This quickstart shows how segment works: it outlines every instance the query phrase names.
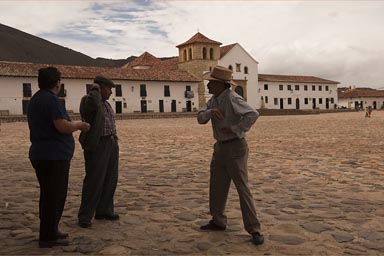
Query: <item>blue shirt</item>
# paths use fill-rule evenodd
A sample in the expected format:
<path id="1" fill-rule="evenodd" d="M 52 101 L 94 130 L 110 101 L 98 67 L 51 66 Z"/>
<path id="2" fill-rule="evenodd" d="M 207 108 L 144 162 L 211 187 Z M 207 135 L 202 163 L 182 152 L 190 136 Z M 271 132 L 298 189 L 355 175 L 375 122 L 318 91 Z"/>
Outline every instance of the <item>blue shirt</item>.
<path id="1" fill-rule="evenodd" d="M 70 120 L 64 105 L 53 92 L 46 90 L 40 90 L 34 94 L 30 101 L 28 108 L 28 123 L 30 131 L 30 137 L 31 145 L 29 153 L 29 158 L 32 160 L 71 160 L 73 156 L 75 146 L 72 134 L 64 134 L 59 132 L 55 127 L 53 121 L 59 119 L 63 119 Z"/>

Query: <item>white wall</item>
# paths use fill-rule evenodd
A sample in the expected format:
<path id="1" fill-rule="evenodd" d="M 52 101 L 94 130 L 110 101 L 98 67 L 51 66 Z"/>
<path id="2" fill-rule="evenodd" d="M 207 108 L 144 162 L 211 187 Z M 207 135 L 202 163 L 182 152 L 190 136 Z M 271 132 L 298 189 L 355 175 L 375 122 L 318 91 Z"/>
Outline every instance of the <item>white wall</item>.
<path id="1" fill-rule="evenodd" d="M 22 100 L 27 98 L 23 98 L 23 83 L 30 83 L 31 85 L 32 94 L 38 90 L 37 79 L 30 77 L 21 78 L 15 77 L 0 77 L 0 110 L 8 110 L 10 114 L 18 115 L 22 115 Z"/>
<path id="2" fill-rule="evenodd" d="M 260 108 L 260 97 L 258 97 L 258 63 L 237 43 L 231 50 L 218 61 L 218 65 L 223 66 L 228 68 L 230 64 L 233 69 L 233 79 L 238 80 L 242 80 L 247 79 L 247 102 L 255 108 Z M 236 71 L 236 64 L 241 64 L 241 71 L 239 72 Z M 248 66 L 248 74 L 244 74 L 244 67 Z"/>
<path id="3" fill-rule="evenodd" d="M 355 102 L 363 102 L 363 108 L 370 106 L 374 108 L 375 103 L 376 101 L 376 109 L 380 109 L 383 107 L 384 103 L 384 97 L 360 97 L 358 98 L 340 98 L 338 102 L 339 102 L 338 105 L 340 107 L 344 107 L 350 109 L 355 109 Z"/>
<path id="4" fill-rule="evenodd" d="M 63 78 L 61 81 L 64 85 L 67 95 L 68 96 L 64 97 L 67 111 L 72 111 L 75 113 L 79 113 L 79 108 L 81 99 L 86 93 L 86 85 L 89 84 L 93 84 L 93 79 L 67 79 Z"/>
<path id="5" fill-rule="evenodd" d="M 269 82 L 259 81 L 260 93 L 259 91 L 260 101 L 262 96 L 264 100 L 263 107 L 267 109 L 280 109 L 280 99 L 283 99 L 283 109 L 296 109 L 296 99 L 299 99 L 299 109 L 306 110 L 313 109 L 313 99 L 316 98 L 316 108 L 321 109 L 326 109 L 326 99 L 329 99 L 329 109 L 334 109 L 334 105 L 338 104 L 337 93 L 337 84 L 322 84 L 294 83 Z M 288 90 L 286 86 L 291 85 L 292 90 Z M 283 90 L 279 90 L 279 85 L 283 85 Z M 299 90 L 295 90 L 295 85 L 299 85 Z M 277 105 L 275 103 L 275 98 L 279 99 Z M 304 90 L 304 85 L 307 85 L 308 90 Z M 309 99 L 308 100 L 308 104 L 305 104 L 305 98 Z M 268 90 L 265 89 L 265 84 L 268 84 Z M 291 99 L 291 104 L 288 104 L 289 98 Z M 312 90 L 312 86 L 315 86 L 315 91 Z M 322 103 L 319 103 L 319 99 L 322 99 Z M 330 98 L 333 98 L 333 103 L 331 102 Z M 268 97 L 268 102 L 266 102 L 266 97 Z M 321 86 L 321 91 L 319 90 L 319 86 Z M 328 86 L 328 90 L 326 90 L 326 86 Z"/>
<path id="6" fill-rule="evenodd" d="M 192 108 L 198 108 L 197 83 L 185 82 L 142 81 L 124 81 L 114 80 L 114 84 L 122 84 L 122 97 L 116 97 L 114 89 L 109 101 L 115 109 L 115 101 L 127 102 L 127 108 L 123 108 L 123 113 L 141 112 L 141 100 L 147 100 L 147 110 L 151 112 L 159 112 L 159 100 L 164 100 L 164 112 L 171 112 L 171 104 L 172 100 L 176 100 L 176 112 L 182 112 L 186 107 L 186 102 L 191 100 Z M 185 98 L 186 85 L 191 86 L 191 91 L 194 91 L 194 98 Z M 140 97 L 140 85 L 146 84 L 147 97 Z M 169 84 L 170 92 L 170 97 L 164 97 L 164 86 Z"/>
<path id="7" fill-rule="evenodd" d="M 122 101 L 122 113 L 130 113 L 141 110 L 140 84 L 146 84 L 147 94 L 146 98 L 148 105 L 147 109 L 150 111 L 159 112 L 159 100 L 164 99 L 164 112 L 171 112 L 171 101 L 176 99 L 176 112 L 182 112 L 186 107 L 186 102 L 190 99 L 192 106 L 192 110 L 198 106 L 197 87 L 197 83 L 179 82 L 157 82 L 139 81 L 117 80 L 113 80 L 115 84 L 121 84 L 122 88 L 122 96 L 116 98 L 115 89 L 112 90 L 112 94 L 109 101 L 115 111 L 116 101 Z M 37 77 L 28 77 L 24 78 L 14 77 L 0 77 L 0 110 L 9 110 L 9 115 L 22 115 L 22 100 L 30 98 L 23 98 L 23 83 L 31 83 L 32 95 L 38 91 Z M 65 98 L 66 109 L 75 113 L 79 113 L 79 106 L 81 99 L 86 93 L 86 84 L 93 84 L 93 79 L 69 79 L 63 78 L 61 82 L 63 83 L 67 94 Z M 191 85 L 191 91 L 194 91 L 194 98 L 185 98 L 186 85 Z M 164 85 L 170 85 L 170 97 L 164 97 Z M 124 109 L 124 101 L 128 107 Z"/>

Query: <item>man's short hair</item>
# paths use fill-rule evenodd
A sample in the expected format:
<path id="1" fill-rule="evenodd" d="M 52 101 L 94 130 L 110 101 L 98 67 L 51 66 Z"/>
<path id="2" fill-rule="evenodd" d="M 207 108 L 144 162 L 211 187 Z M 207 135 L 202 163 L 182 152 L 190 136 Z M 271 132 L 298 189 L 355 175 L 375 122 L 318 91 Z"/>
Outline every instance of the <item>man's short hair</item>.
<path id="1" fill-rule="evenodd" d="M 40 68 L 38 72 L 38 85 L 40 89 L 50 89 L 54 88 L 57 84 L 58 81 L 61 80 L 61 74 L 59 70 L 57 68 L 53 67 L 49 67 L 45 68 Z"/>

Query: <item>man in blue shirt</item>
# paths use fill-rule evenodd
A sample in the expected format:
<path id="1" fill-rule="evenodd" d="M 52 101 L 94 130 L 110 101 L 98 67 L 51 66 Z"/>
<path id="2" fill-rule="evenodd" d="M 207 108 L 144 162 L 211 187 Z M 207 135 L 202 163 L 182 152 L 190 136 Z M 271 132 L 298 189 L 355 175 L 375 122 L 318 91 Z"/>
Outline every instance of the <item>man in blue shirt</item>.
<path id="1" fill-rule="evenodd" d="M 39 211 L 40 223 L 39 246 L 42 247 L 63 246 L 68 245 L 67 237 L 67 233 L 60 232 L 58 227 L 64 207 L 67 193 L 70 162 L 73 156 L 75 146 L 72 132 L 79 130 L 86 131 L 91 127 L 88 123 L 78 121 L 72 122 L 69 117 L 65 108 L 56 95 L 59 93 L 61 85 L 61 74 L 55 67 L 39 68 L 38 79 L 38 83 L 40 90 L 33 95 L 28 107 L 28 123 L 30 131 L 30 136 L 31 146 L 29 152 L 29 158 L 35 170 L 40 186 L 40 194 Z"/>

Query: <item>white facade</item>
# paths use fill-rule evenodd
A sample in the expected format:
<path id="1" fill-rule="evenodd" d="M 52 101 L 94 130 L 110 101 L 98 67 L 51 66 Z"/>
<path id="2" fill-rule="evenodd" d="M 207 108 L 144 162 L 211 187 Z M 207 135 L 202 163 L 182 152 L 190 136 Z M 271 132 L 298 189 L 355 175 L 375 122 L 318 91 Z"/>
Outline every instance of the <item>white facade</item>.
<path id="1" fill-rule="evenodd" d="M 298 109 L 302 110 L 321 109 L 335 109 L 335 106 L 338 105 L 337 90 L 337 84 L 311 83 L 285 82 L 273 82 L 259 81 L 259 86 L 258 93 L 261 104 L 260 108 L 269 109 Z"/>
<path id="2" fill-rule="evenodd" d="M 232 48 L 218 61 L 218 65 L 223 66 L 229 68 L 231 65 L 233 72 L 233 80 L 246 80 L 246 99 L 248 103 L 256 109 L 260 107 L 260 97 L 257 97 L 258 83 L 258 61 L 254 60 L 252 56 L 248 54 L 240 44 L 236 43 L 233 48 Z"/>
<path id="3" fill-rule="evenodd" d="M 378 97 L 366 97 L 346 98 L 339 98 L 338 103 L 338 107 L 341 108 L 356 109 L 357 106 L 362 109 L 366 109 L 364 108 L 370 106 L 374 109 L 380 109 L 384 108 L 384 97 L 376 96 Z"/>
<path id="4" fill-rule="evenodd" d="M 109 101 L 115 112 L 120 113 L 125 113 L 142 112 L 144 106 L 148 112 L 160 112 L 161 108 L 160 100 L 163 100 L 163 112 L 176 112 L 195 111 L 198 104 L 198 100 L 196 96 L 197 88 L 197 82 L 178 82 L 146 81 L 113 80 L 116 85 L 121 85 L 121 96 L 116 96 L 116 89 L 112 89 L 112 94 Z M 38 91 L 37 77 L 12 77 L 0 76 L 0 111 L 6 111 L 11 115 L 20 115 L 25 114 L 26 106 L 30 97 L 23 97 L 23 84 L 30 84 L 31 96 Z M 81 98 L 86 94 L 87 84 L 92 84 L 94 79 L 73 79 L 63 78 L 62 81 L 67 96 L 61 98 L 65 103 L 66 109 L 70 112 L 79 113 L 79 106 Z M 147 96 L 140 96 L 141 85 L 145 85 L 146 93 Z M 169 86 L 169 96 L 164 96 L 164 86 Z M 188 85 L 191 92 L 187 96 L 185 92 Z"/>
<path id="5" fill-rule="evenodd" d="M 149 112 L 186 112 L 188 108 L 192 108 L 188 111 L 196 111 L 198 106 L 197 87 L 197 82 L 182 82 L 136 81 L 121 81 L 115 80 L 114 84 L 121 84 L 122 88 L 122 96 L 117 97 L 114 89 L 109 101 L 114 105 L 119 101 L 123 103 L 123 113 L 143 112 L 142 109 L 144 103 L 148 113 Z M 140 96 L 142 85 L 145 85 L 146 91 L 146 96 Z M 165 96 L 165 86 L 168 86 L 169 90 L 169 96 Z M 187 86 L 189 86 L 191 93 L 186 96 Z"/>
<path id="6" fill-rule="evenodd" d="M 23 109 L 22 103 L 24 99 L 28 100 L 30 98 L 23 98 L 23 83 L 27 83 L 31 84 L 32 94 L 38 89 L 37 83 L 37 79 L 30 77 L 24 77 L 26 78 L 18 77 L 0 77 L 0 111 L 5 111 L 11 114 L 19 115 L 23 113 L 22 109 Z"/>

